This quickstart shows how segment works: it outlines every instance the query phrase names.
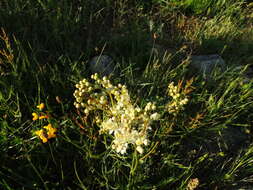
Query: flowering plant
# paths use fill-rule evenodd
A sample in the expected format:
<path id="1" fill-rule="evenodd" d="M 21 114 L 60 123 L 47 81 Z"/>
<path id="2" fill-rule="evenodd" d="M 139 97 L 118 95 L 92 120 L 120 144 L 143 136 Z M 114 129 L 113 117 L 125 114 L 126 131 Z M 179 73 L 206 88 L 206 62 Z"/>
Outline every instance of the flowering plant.
<path id="1" fill-rule="evenodd" d="M 41 139 L 43 143 L 49 142 L 48 141 L 49 139 L 57 137 L 56 136 L 57 129 L 53 127 L 51 123 L 48 123 L 48 125 L 43 126 L 42 129 L 37 130 L 33 133 L 36 135 Z M 33 112 L 32 115 L 33 116 L 32 120 L 34 121 L 39 120 L 43 122 L 43 124 L 45 119 L 49 119 L 49 115 L 43 112 L 44 107 L 45 109 L 45 105 L 46 104 L 42 103 L 38 105 L 37 106 L 37 112 Z"/>
<path id="2" fill-rule="evenodd" d="M 168 102 L 166 106 L 168 112 L 173 115 L 176 116 L 180 111 L 184 110 L 184 106 L 188 103 L 189 100 L 187 95 L 192 91 L 192 89 L 191 85 L 193 81 L 193 79 L 190 80 L 186 82 L 186 85 L 183 89 L 182 85 L 182 81 L 179 81 L 178 86 L 174 85 L 174 82 L 171 82 L 168 86 L 167 92 L 170 97 L 171 97 L 171 101 Z"/>
<path id="3" fill-rule="evenodd" d="M 97 73 L 91 76 L 95 83 L 91 83 L 86 79 L 81 80 L 77 85 L 76 83 L 76 89 L 74 93 L 75 100 L 74 104 L 77 109 L 82 109 L 84 114 L 88 117 L 92 113 L 100 110 L 102 114 L 97 114 L 95 118 L 95 123 L 100 127 L 99 134 L 105 133 L 113 135 L 112 149 L 121 154 L 126 154 L 128 147 L 129 144 L 133 144 L 137 152 L 141 154 L 144 152 L 143 147 L 148 145 L 148 130 L 152 130 L 151 129 L 150 125 L 152 121 L 159 119 L 159 114 L 155 112 L 156 108 L 155 104 L 150 102 L 147 103 L 144 109 L 142 109 L 138 106 L 133 105 L 130 98 L 128 91 L 125 85 L 119 84 L 116 86 L 112 85 L 110 81 L 105 77 L 100 79 Z"/>

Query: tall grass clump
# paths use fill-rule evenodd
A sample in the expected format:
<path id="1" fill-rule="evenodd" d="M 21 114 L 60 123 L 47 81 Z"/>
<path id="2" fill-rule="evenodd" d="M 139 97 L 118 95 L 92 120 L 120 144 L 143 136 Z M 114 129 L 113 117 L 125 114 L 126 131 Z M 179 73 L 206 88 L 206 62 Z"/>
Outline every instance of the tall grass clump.
<path id="1" fill-rule="evenodd" d="M 236 3 L 237 5 L 240 4 L 245 3 L 245 1 L 244 0 L 236 1 L 223 0 L 221 1 L 216 0 L 212 1 L 204 0 L 181 0 L 183 1 L 172 0 L 168 1 L 156 0 L 155 3 L 160 4 L 165 8 L 168 9 L 173 9 L 182 11 L 182 10 L 186 12 L 187 14 L 204 15 L 214 15 L 218 13 Z"/>

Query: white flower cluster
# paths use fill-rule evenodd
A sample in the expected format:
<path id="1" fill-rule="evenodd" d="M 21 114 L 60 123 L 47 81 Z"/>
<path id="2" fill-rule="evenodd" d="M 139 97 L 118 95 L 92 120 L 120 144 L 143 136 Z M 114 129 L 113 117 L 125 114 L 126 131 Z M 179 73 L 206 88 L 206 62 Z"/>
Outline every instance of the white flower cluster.
<path id="1" fill-rule="evenodd" d="M 154 104 L 149 101 L 143 110 L 137 106 L 135 107 L 131 102 L 129 94 L 126 86 L 119 84 L 115 86 L 111 84 L 107 77 L 103 77 L 101 80 L 96 73 L 90 77 L 95 81 L 94 84 L 90 83 L 85 79 L 79 82 L 76 86 L 77 89 L 74 93 L 74 97 L 76 98 L 76 102 L 74 104 L 76 108 L 84 108 L 84 113 L 88 115 L 92 110 L 102 110 L 106 119 L 102 120 L 98 115 L 95 119 L 96 123 L 100 126 L 100 133 L 108 133 L 114 136 L 112 144 L 112 148 L 118 153 L 124 154 L 127 150 L 129 144 L 132 144 L 141 155 L 143 152 L 143 145 L 148 145 L 148 129 L 150 129 L 150 123 L 154 120 L 159 120 L 159 114 L 154 112 L 156 108 Z"/>
<path id="2" fill-rule="evenodd" d="M 168 112 L 174 115 L 177 115 L 179 111 L 184 109 L 184 105 L 188 103 L 188 99 L 186 95 L 182 92 L 180 94 L 180 89 L 177 85 L 176 87 L 172 81 L 168 86 L 168 95 L 172 97 L 172 101 L 167 104 L 167 108 Z"/>

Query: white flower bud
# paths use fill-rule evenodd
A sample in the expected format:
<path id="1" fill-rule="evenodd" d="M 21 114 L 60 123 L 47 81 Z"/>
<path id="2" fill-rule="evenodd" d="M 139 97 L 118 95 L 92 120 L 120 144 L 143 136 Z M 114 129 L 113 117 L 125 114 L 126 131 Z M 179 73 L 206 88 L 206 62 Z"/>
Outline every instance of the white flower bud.
<path id="1" fill-rule="evenodd" d="M 148 144 L 148 140 L 146 139 L 144 139 L 143 143 L 146 147 Z"/>
<path id="2" fill-rule="evenodd" d="M 158 120 L 160 118 L 160 114 L 156 113 L 153 113 L 150 117 L 151 120 Z"/>
<path id="3" fill-rule="evenodd" d="M 79 88 L 80 90 L 84 88 L 85 87 L 83 83 L 82 82 L 79 86 Z"/>
<path id="4" fill-rule="evenodd" d="M 92 87 L 89 87 L 88 90 L 88 92 L 91 92 L 92 91 Z"/>
<path id="5" fill-rule="evenodd" d="M 82 100 L 80 97 L 77 97 L 76 100 L 79 104 Z"/>
<path id="6" fill-rule="evenodd" d="M 119 92 L 117 91 L 115 91 L 114 94 L 115 96 L 119 96 Z"/>
<path id="7" fill-rule="evenodd" d="M 106 99 L 102 100 L 100 98 L 99 103 L 103 105 L 106 104 L 106 100 L 104 100 Z"/>
<path id="8" fill-rule="evenodd" d="M 90 105 L 92 102 L 92 100 L 90 99 L 88 99 L 87 103 Z"/>
<path id="9" fill-rule="evenodd" d="M 144 151 L 142 147 L 141 146 L 137 146 L 136 148 L 137 152 L 140 152 L 138 153 L 143 154 Z"/>
<path id="10" fill-rule="evenodd" d="M 138 106 L 136 109 L 135 107 L 135 110 L 138 114 L 141 110 Z"/>
<path id="11" fill-rule="evenodd" d="M 93 76 L 93 79 L 96 80 L 98 79 L 98 74 L 96 72 Z"/>
<path id="12" fill-rule="evenodd" d="M 75 107 L 78 109 L 82 106 L 81 105 L 77 103 L 76 103 Z"/>
<path id="13" fill-rule="evenodd" d="M 152 104 L 151 102 L 148 102 L 145 107 L 145 111 L 147 111 L 151 110 Z"/>

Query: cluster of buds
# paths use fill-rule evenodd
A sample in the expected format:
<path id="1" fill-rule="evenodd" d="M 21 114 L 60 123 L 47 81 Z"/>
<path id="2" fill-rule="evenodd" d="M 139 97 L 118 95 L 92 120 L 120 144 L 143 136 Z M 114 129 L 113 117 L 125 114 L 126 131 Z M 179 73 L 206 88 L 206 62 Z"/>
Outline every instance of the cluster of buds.
<path id="1" fill-rule="evenodd" d="M 199 185 L 199 179 L 197 178 L 193 178 L 195 179 L 190 179 L 187 186 L 187 190 L 192 190 L 196 189 Z"/>
<path id="2" fill-rule="evenodd" d="M 74 106 L 78 109 L 82 108 L 85 114 L 89 114 L 90 111 L 95 110 L 104 110 L 107 105 L 108 101 L 108 97 L 106 91 L 101 91 L 101 87 L 107 89 L 108 93 L 110 93 L 108 89 L 112 90 L 113 87 L 108 79 L 104 76 L 102 80 L 98 79 L 98 75 L 96 74 L 91 77 L 96 82 L 93 84 L 91 83 L 86 79 L 81 80 L 78 84 L 74 85 L 77 89 L 73 94 L 75 98 Z"/>
<path id="3" fill-rule="evenodd" d="M 154 112 L 156 107 L 153 103 L 149 102 L 143 110 L 137 106 L 135 107 L 132 103 L 127 89 L 125 85 L 119 84 L 116 86 L 112 85 L 110 81 L 104 76 L 101 80 L 98 76 L 98 74 L 95 74 L 90 77 L 94 80 L 94 83 L 90 83 L 85 79 L 81 80 L 76 86 L 77 90 L 75 90 L 74 95 L 76 100 L 74 103 L 75 107 L 83 110 L 84 114 L 89 115 L 91 111 L 103 110 L 103 114 L 104 121 L 101 115 L 93 118 L 100 128 L 100 133 L 107 133 L 113 135 L 114 138 L 112 144 L 112 148 L 118 153 L 124 154 L 127 150 L 129 143 L 133 145 L 139 153 L 143 154 L 143 145 L 148 145 L 148 130 L 151 129 L 150 125 L 153 120 L 158 120 L 159 114 Z"/>
<path id="4" fill-rule="evenodd" d="M 167 111 L 172 114 L 175 115 L 177 115 L 179 112 L 180 111 L 184 109 L 184 104 L 185 106 L 188 102 L 188 99 L 185 93 L 181 91 L 180 85 L 177 86 L 176 87 L 172 81 L 168 86 L 168 94 L 172 99 L 167 105 Z"/>
<path id="5" fill-rule="evenodd" d="M 48 123 L 48 124 L 42 127 L 42 129 L 40 129 L 34 132 L 42 141 L 44 143 L 48 142 L 48 139 L 55 138 L 56 136 L 57 129 L 52 126 L 52 124 Z M 37 106 L 38 111 L 32 113 L 33 118 L 32 119 L 33 121 L 40 120 L 44 120 L 49 118 L 49 116 L 43 112 L 45 105 L 46 104 L 42 103 Z"/>

